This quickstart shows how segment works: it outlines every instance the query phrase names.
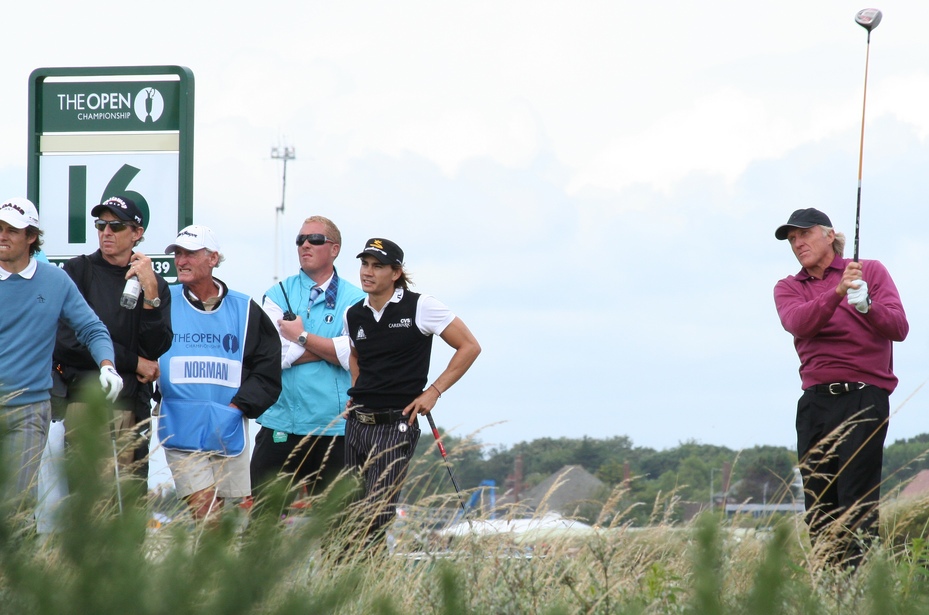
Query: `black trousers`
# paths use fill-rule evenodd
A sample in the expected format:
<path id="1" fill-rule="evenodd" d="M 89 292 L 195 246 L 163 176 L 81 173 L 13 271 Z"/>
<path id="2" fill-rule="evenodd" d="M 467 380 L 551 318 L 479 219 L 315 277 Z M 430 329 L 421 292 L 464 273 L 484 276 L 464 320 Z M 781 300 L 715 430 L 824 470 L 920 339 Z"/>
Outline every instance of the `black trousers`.
<path id="1" fill-rule="evenodd" d="M 889 412 L 889 392 L 871 385 L 859 390 L 840 395 L 822 395 L 809 390 L 804 392 L 798 403 L 796 423 L 798 441 L 797 447 L 804 487 L 807 522 L 814 547 L 822 548 L 827 564 L 846 567 L 859 565 L 862 556 L 878 533 L 878 509 L 884 444 L 887 432 Z"/>
<path id="2" fill-rule="evenodd" d="M 262 426 L 256 435 L 255 446 L 250 463 L 250 474 L 253 493 L 259 499 L 263 487 L 283 473 L 291 476 L 294 485 L 304 483 L 310 495 L 321 493 L 335 480 L 344 468 L 344 436 L 306 436 L 286 433 L 286 439 L 280 442 L 273 441 L 275 431 Z"/>
<path id="3" fill-rule="evenodd" d="M 360 423 L 353 416 L 346 420 L 346 466 L 358 470 L 364 484 L 363 513 L 367 518 L 365 532 L 370 542 L 378 542 L 385 537 L 386 526 L 395 516 L 396 507 L 407 472 L 409 464 L 413 457 L 421 433 L 418 423 L 408 426 L 405 420 L 387 424 L 372 425 Z"/>

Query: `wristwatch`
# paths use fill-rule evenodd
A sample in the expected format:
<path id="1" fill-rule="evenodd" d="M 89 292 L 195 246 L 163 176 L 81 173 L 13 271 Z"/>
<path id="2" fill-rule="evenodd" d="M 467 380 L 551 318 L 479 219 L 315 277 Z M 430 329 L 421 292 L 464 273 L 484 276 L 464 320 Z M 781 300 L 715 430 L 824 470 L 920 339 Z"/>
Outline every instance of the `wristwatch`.
<path id="1" fill-rule="evenodd" d="M 143 302 L 147 305 L 154 308 L 158 308 L 161 304 L 160 296 L 153 299 L 143 298 Z"/>
<path id="2" fill-rule="evenodd" d="M 297 342 L 302 346 L 304 346 L 307 340 L 307 338 L 309 334 L 307 331 L 303 331 L 299 337 L 297 338 Z"/>

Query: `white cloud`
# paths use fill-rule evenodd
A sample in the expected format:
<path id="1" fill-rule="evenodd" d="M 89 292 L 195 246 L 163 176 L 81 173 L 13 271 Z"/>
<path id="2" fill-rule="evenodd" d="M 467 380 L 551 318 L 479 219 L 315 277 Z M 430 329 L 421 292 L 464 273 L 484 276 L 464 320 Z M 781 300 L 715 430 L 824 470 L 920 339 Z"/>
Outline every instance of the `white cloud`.
<path id="1" fill-rule="evenodd" d="M 692 437 L 719 444 L 789 443 L 798 381 L 789 335 L 780 331 L 769 295 L 775 280 L 797 268 L 790 254 L 772 239 L 773 226 L 800 204 L 828 208 L 843 229 L 852 227 L 865 38 L 846 2 L 835 0 L 797 7 L 719 0 L 703 4 L 680 0 L 654 4 L 603 1 L 326 3 L 286 1 L 267 7 L 235 1 L 226 9 L 168 0 L 154 13 L 136 3 L 106 14 L 82 12 L 59 0 L 19 7 L 5 41 L 14 50 L 0 68 L 5 95 L 0 101 L 0 179 L 9 195 L 25 187 L 27 77 L 37 66 L 179 63 L 196 75 L 195 218 L 215 227 L 229 255 L 218 275 L 236 288 L 258 296 L 270 286 L 274 263 L 294 270 L 292 236 L 305 214 L 322 213 L 337 221 L 345 238 L 342 277 L 358 279 L 354 251 L 370 235 L 401 238 L 423 292 L 435 293 L 472 322 L 486 353 L 443 403 L 443 424 L 470 423 L 476 428 L 507 417 L 511 423 L 487 435 L 505 442 L 549 435 L 629 435 L 639 445 L 670 446 Z M 924 204 L 929 54 L 920 33 L 929 5 L 886 0 L 884 21 L 874 35 L 869 98 L 866 174 L 866 252 L 890 259 L 901 287 L 919 288 Z M 912 290 L 912 335 L 896 356 L 903 386 L 910 390 L 926 362 L 927 334 L 918 309 L 921 291 Z M 281 255 L 274 256 L 274 211 L 280 200 L 281 166 L 268 152 L 282 141 L 297 148 L 297 160 L 288 166 L 287 211 L 281 226 Z M 925 431 L 917 399 L 898 422 L 905 435 Z M 122 28 L 134 34 L 116 57 L 106 40 Z M 167 238 L 149 237 L 146 246 L 164 246 Z M 434 368 L 448 357 L 437 349 Z"/>
<path id="2" fill-rule="evenodd" d="M 876 96 L 869 93 L 869 99 L 879 101 L 875 106 L 874 111 L 876 115 L 889 113 L 912 125 L 921 139 L 925 139 L 929 133 L 929 117 L 925 111 L 929 106 L 929 75 L 925 71 L 917 73 L 913 72 L 891 76 L 882 82 Z"/>

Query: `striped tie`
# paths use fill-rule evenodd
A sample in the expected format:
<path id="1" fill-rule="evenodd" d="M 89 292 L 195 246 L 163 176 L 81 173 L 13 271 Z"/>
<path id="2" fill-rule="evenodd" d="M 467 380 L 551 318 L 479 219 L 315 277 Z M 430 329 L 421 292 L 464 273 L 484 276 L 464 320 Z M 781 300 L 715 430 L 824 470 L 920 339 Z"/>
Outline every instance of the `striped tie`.
<path id="1" fill-rule="evenodd" d="M 309 302 L 307 306 L 307 314 L 309 315 L 311 307 L 315 301 L 322 292 L 322 288 L 316 286 L 311 289 Z"/>

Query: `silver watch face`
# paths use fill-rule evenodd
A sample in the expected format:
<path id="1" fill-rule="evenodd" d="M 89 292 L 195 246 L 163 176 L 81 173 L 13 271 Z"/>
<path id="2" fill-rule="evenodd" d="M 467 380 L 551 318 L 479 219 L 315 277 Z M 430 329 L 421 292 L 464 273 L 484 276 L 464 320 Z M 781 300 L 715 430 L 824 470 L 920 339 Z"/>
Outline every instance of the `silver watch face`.
<path id="1" fill-rule="evenodd" d="M 161 301 L 160 297 L 156 297 L 153 299 L 149 300 L 144 298 L 144 302 L 149 305 L 155 308 L 156 308 L 160 307 L 161 303 Z"/>

